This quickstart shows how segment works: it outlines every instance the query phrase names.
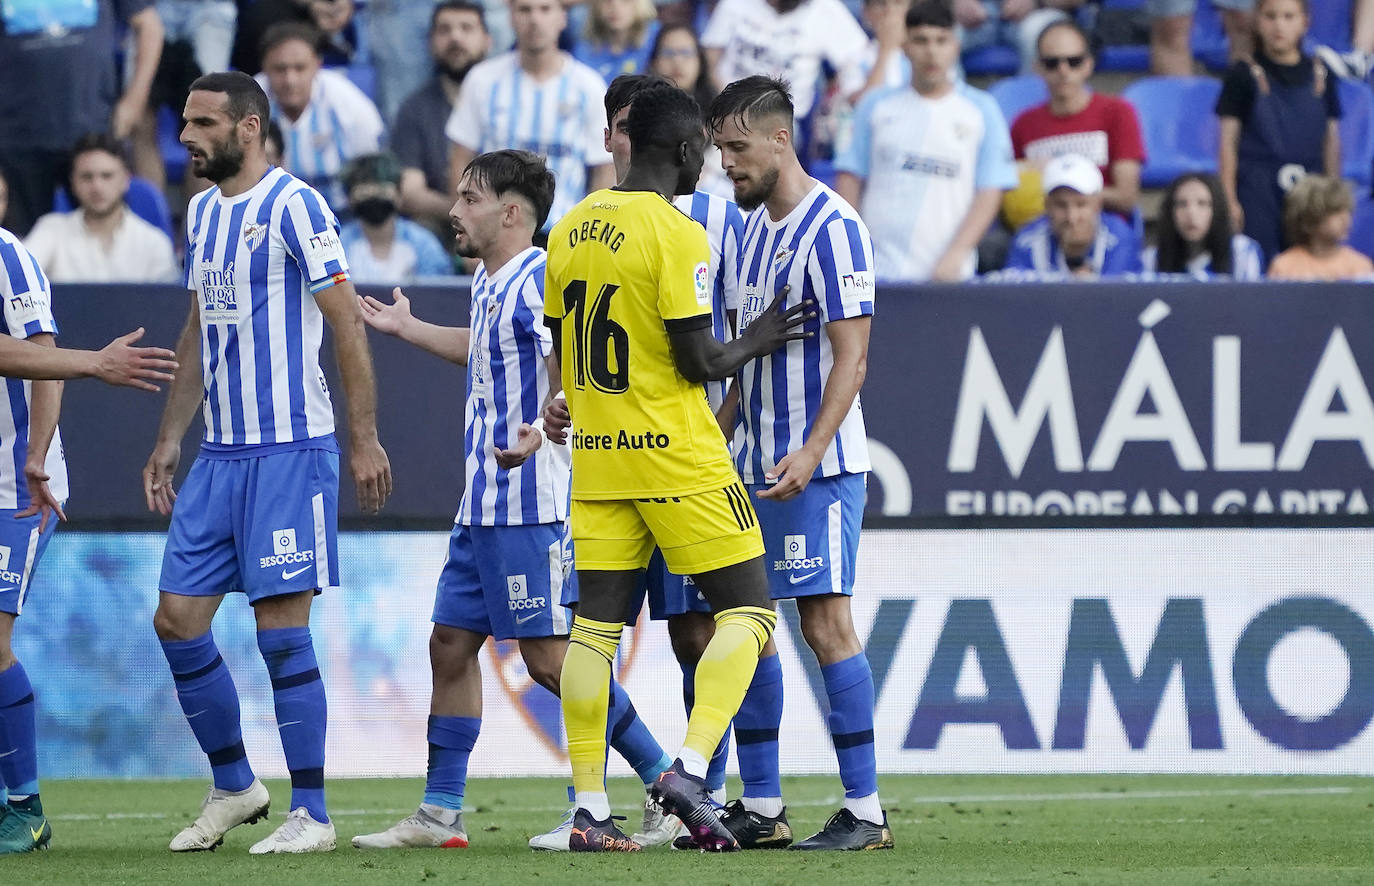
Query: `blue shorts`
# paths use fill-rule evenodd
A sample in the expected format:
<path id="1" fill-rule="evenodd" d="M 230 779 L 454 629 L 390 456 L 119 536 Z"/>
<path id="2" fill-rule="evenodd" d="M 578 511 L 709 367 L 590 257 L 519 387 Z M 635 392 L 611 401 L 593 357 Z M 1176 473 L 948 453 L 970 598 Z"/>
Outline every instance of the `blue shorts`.
<path id="1" fill-rule="evenodd" d="M 630 615 L 630 621 L 638 614 L 643 598 L 647 596 L 651 620 L 664 620 L 690 612 L 711 613 L 711 607 L 689 576 L 679 575 L 670 572 L 660 550 L 655 548 L 648 565 L 641 577 Z"/>
<path id="2" fill-rule="evenodd" d="M 562 522 L 522 526 L 477 526 L 455 525 L 451 535 L 449 553 L 438 582 L 432 620 L 436 623 L 502 639 L 562 636 L 568 633 L 572 617 L 566 608 L 565 590 L 574 584 L 571 580 L 571 558 L 565 552 L 565 526 Z"/>
<path id="3" fill-rule="evenodd" d="M 0 509 L 0 612 L 18 615 L 22 613 L 37 565 L 56 529 L 58 521 L 55 515 L 50 516 L 47 528 L 39 532 L 40 514 L 18 520 L 14 519 L 19 509 Z"/>
<path id="4" fill-rule="evenodd" d="M 176 499 L 163 560 L 159 589 L 184 596 L 213 596 L 241 590 L 253 604 L 262 598 L 338 586 L 337 517 L 339 454 L 327 448 L 291 449 L 239 458 L 197 456 Z"/>
<path id="5" fill-rule="evenodd" d="M 766 549 L 765 560 L 772 600 L 831 594 L 852 595 L 863 510 L 866 497 L 866 474 L 843 474 L 839 476 L 813 479 L 804 491 L 793 499 L 781 502 L 758 498 L 756 492 L 769 487 L 759 484 L 748 487 L 763 535 Z"/>

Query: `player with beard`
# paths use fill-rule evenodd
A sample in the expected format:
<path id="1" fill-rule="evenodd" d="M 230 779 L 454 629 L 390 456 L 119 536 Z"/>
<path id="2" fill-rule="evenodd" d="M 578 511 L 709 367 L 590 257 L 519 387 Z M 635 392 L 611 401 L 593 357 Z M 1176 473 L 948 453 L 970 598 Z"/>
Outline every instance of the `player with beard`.
<path id="1" fill-rule="evenodd" d="M 741 335 L 773 309 L 764 309 L 780 292 L 789 304 L 813 296 L 821 308 L 811 336 L 743 366 L 726 406 L 737 401 L 740 420 L 734 447 L 736 466 L 754 502 L 767 549 L 768 577 L 772 599 L 796 599 L 803 635 L 820 663 L 830 707 L 827 718 L 846 794 L 844 805 L 817 834 L 792 849 L 890 849 L 893 840 L 878 798 L 873 726 L 874 686 L 869 665 L 853 625 L 850 608 L 869 459 L 858 394 L 864 378 L 875 287 L 871 239 L 857 212 L 832 190 L 808 175 L 795 154 L 793 108 L 785 83 L 758 75 L 730 84 L 711 105 L 710 126 L 741 209 L 755 211 L 746 224 L 741 261 Z M 734 724 L 744 798 L 726 811 L 725 823 L 744 846 L 777 846 L 755 836 L 777 834 L 786 819 L 781 797 L 777 743 L 784 699 L 776 648 L 769 642 Z"/>
<path id="2" fill-rule="evenodd" d="M 435 66 L 435 76 L 401 103 L 391 133 L 391 149 L 402 164 L 401 209 L 405 214 L 438 229 L 447 229 L 452 198 L 448 183 L 449 144 L 444 129 L 469 70 L 489 53 L 492 42 L 485 23 L 483 6 L 471 0 L 443 0 L 433 8 L 429 33 L 429 50 Z"/>
<path id="3" fill-rule="evenodd" d="M 391 492 L 391 468 L 376 435 L 376 386 L 364 326 L 333 214 L 317 191 L 265 160 L 264 146 L 269 110 L 267 95 L 243 73 L 215 73 L 195 80 L 185 107 L 181 141 L 190 151 L 192 172 L 217 184 L 193 198 L 187 212 L 186 282 L 193 304 L 176 347 L 182 365 L 202 364 L 202 375 L 183 371 L 173 383 L 143 479 L 148 508 L 171 517 L 154 624 L 172 673 L 179 702 L 212 769 L 213 785 L 196 820 L 172 839 L 171 851 L 214 850 L 230 828 L 266 817 L 270 796 L 249 765 L 242 739 L 237 691 L 211 633 L 212 620 L 227 592 L 244 592 L 254 609 L 258 644 L 270 675 L 276 715 L 291 782 L 290 813 L 279 829 L 249 849 L 252 854 L 329 851 L 335 847 L 335 831 L 325 808 L 324 774 L 326 698 L 308 624 L 313 596 L 337 584 L 337 509 L 339 446 L 334 437 L 334 415 L 318 352 L 326 321 L 331 326 L 338 365 L 348 402 L 349 460 L 361 510 L 376 514 Z M 186 430 L 202 402 L 206 437 L 178 495 L 172 486 Z"/>
<path id="4" fill-rule="evenodd" d="M 503 150 L 477 156 L 464 171 L 450 215 L 458 254 L 480 262 L 472 282 L 469 328 L 440 326 L 416 319 L 399 287 L 390 306 L 369 296 L 361 301 L 365 320 L 372 327 L 467 368 L 465 415 L 465 487 L 436 594 L 430 650 L 434 684 L 428 728 L 429 764 L 424 798 L 417 811 L 385 831 L 353 838 L 356 848 L 467 847 L 468 839 L 461 815 L 468 762 L 481 726 L 483 688 L 478 656 L 487 638 L 516 639 L 531 679 L 557 695 L 570 619 L 563 605 L 575 602 L 576 589 L 564 571 L 570 461 L 567 445 L 543 444 L 539 408 L 552 392 L 547 359 L 554 343 L 542 321 L 545 253 L 531 243 L 553 204 L 554 181 L 543 160 L 530 152 Z M 670 762 L 640 719 L 621 686 L 611 684 L 610 742 L 649 786 Z M 531 840 L 534 848 L 568 849 L 569 826 Z"/>
<path id="5" fill-rule="evenodd" d="M 681 819 L 699 848 L 735 850 L 739 844 L 720 822 L 705 779 L 709 761 L 732 718 L 777 619 L 767 595 L 760 532 L 701 386 L 707 380 L 727 377 L 749 361 L 803 335 L 792 328 L 813 316 L 806 301 L 786 311 L 767 311 L 742 338 L 723 344 L 713 336 L 706 230 L 671 204 L 673 195 L 692 193 L 702 167 L 706 136 L 700 110 L 691 97 L 672 86 L 646 89 L 635 96 L 628 117 L 630 167 L 617 187 L 593 192 L 551 229 L 545 291 L 545 321 L 552 330 L 573 426 L 571 526 L 581 597 L 562 671 L 562 701 L 577 804 L 570 848 L 576 851 L 634 851 L 640 848 L 615 826 L 603 783 L 609 678 L 630 602 L 656 545 L 673 573 L 691 575 L 715 615 L 715 630 L 695 670 L 695 702 L 679 757 L 654 785 L 653 797 L 665 811 Z"/>

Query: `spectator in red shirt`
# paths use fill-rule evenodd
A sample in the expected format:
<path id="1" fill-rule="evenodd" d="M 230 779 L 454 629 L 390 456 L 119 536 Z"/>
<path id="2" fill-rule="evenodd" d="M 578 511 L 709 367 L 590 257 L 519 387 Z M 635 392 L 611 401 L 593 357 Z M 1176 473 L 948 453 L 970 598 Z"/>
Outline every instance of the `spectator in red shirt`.
<path id="1" fill-rule="evenodd" d="M 1010 129 L 1016 159 L 1025 159 L 1039 167 L 1055 157 L 1070 153 L 1083 155 L 1099 166 L 1106 184 L 1102 194 L 1104 207 L 1129 218 L 1136 210 L 1140 187 L 1140 173 L 1145 155 L 1137 114 L 1127 100 L 1095 93 L 1086 85 L 1095 68 L 1086 32 L 1070 20 L 1052 24 L 1042 32 L 1037 43 L 1038 69 L 1049 89 L 1050 102 L 1019 114 Z"/>

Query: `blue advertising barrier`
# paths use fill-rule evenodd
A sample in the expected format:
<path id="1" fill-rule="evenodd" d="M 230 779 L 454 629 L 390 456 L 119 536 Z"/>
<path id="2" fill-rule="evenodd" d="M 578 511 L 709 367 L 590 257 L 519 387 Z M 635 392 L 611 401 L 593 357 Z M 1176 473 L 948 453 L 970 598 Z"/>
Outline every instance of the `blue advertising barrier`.
<path id="1" fill-rule="evenodd" d="M 995 525 L 999 522 L 1157 522 L 1276 517 L 1367 523 L 1369 470 L 1374 464 L 1374 411 L 1367 373 L 1374 364 L 1374 289 L 1366 284 L 1135 284 L 934 285 L 883 289 L 878 299 L 862 403 L 875 458 L 867 510 L 875 525 Z M 395 473 L 395 493 L 380 522 L 360 523 L 346 469 L 341 513 L 354 524 L 441 527 L 451 518 L 461 493 L 463 371 L 394 339 L 373 333 L 381 434 Z M 163 397 L 81 383 L 68 386 L 61 423 L 72 473 L 72 517 L 80 526 L 153 524 L 143 505 L 139 476 L 155 434 Z M 184 292 L 172 287 L 60 286 L 53 295 L 63 345 L 93 347 L 134 326 L 147 326 L 149 343 L 173 345 L 189 303 Z M 416 315 L 439 323 L 466 324 L 469 293 L 460 285 L 409 289 Z M 183 470 L 189 465 L 200 430 L 197 422 L 184 449 Z"/>

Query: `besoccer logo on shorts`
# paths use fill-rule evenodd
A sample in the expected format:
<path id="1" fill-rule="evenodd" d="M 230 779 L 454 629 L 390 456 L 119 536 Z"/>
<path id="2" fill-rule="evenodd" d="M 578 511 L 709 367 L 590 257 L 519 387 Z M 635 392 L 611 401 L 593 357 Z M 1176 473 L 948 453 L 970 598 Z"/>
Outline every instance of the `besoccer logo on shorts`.
<path id="1" fill-rule="evenodd" d="M 313 561 L 314 551 L 298 551 L 296 533 L 295 528 L 285 528 L 273 531 L 273 551 L 272 555 L 260 558 L 260 568 L 266 568 L 293 563 L 303 563 Z"/>
<path id="2" fill-rule="evenodd" d="M 508 599 L 508 606 L 511 611 L 538 609 L 546 608 L 547 602 L 543 597 L 530 598 L 528 592 L 528 582 L 525 574 L 507 575 Z"/>
<path id="3" fill-rule="evenodd" d="M 788 571 L 800 569 L 813 569 L 821 566 L 825 563 L 822 557 L 807 557 L 807 545 L 805 535 L 801 534 L 784 536 L 783 551 L 783 559 L 775 560 L 773 566 L 774 571 Z"/>
<path id="4" fill-rule="evenodd" d="M 18 573 L 10 571 L 11 546 L 0 545 L 0 581 L 13 584 L 18 584 L 22 579 L 22 575 Z"/>

